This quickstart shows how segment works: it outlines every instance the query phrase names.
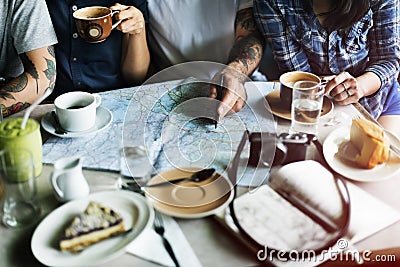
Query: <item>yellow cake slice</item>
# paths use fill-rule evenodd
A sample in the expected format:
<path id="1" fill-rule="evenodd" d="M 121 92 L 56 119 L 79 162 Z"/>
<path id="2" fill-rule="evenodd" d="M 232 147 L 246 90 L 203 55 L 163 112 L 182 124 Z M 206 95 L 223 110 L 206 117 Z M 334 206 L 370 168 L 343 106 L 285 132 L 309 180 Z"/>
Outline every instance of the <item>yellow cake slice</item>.
<path id="1" fill-rule="evenodd" d="M 342 144 L 339 148 L 339 153 L 341 157 L 347 161 L 351 161 L 361 168 L 370 169 L 374 168 L 374 167 L 387 161 L 389 157 L 390 145 L 388 140 L 385 136 L 384 131 L 376 124 L 365 119 L 354 119 L 352 123 L 350 131 L 350 143 Z"/>
<path id="2" fill-rule="evenodd" d="M 106 207 L 99 203 L 91 201 L 88 205 L 84 212 L 76 216 L 71 223 L 65 230 L 64 234 L 61 239 L 59 244 L 61 250 L 77 252 L 83 250 L 88 246 L 114 235 L 125 232 L 124 222 L 122 217 L 116 212 L 110 208 Z"/>

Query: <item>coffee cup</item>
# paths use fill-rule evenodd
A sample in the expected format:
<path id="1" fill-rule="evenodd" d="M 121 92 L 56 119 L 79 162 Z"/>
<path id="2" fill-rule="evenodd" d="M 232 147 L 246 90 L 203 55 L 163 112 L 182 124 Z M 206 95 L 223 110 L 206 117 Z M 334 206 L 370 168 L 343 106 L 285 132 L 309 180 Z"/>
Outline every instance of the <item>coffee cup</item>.
<path id="1" fill-rule="evenodd" d="M 92 7 L 87 7 L 76 10 L 73 14 L 78 32 L 79 36 L 86 41 L 92 43 L 96 43 L 104 41 L 110 35 L 112 30 L 118 26 L 121 22 L 121 19 L 113 24 L 113 16 L 120 11 L 114 11 L 109 8 L 105 7 L 97 6 L 90 6 Z"/>
<path id="2" fill-rule="evenodd" d="M 288 72 L 281 75 L 279 80 L 280 82 L 280 100 L 283 107 L 290 110 L 292 102 L 292 97 L 294 85 L 297 81 L 314 81 L 318 83 L 321 83 L 321 79 L 317 76 L 311 73 L 300 71 L 291 71 L 293 72 Z"/>
<path id="3" fill-rule="evenodd" d="M 57 97 L 54 102 L 55 107 L 60 126 L 65 130 L 73 132 L 78 132 L 87 130 L 91 128 L 95 125 L 96 117 L 96 111 L 97 107 L 101 104 L 101 95 L 94 93 L 93 94 L 85 92 L 78 91 L 74 91 L 63 94 Z"/>

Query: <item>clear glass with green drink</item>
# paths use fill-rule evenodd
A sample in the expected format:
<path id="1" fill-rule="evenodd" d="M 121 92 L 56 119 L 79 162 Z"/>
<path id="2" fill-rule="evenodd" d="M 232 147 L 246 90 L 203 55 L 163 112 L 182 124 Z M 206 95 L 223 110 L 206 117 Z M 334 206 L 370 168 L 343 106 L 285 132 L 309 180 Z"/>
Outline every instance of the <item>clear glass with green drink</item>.
<path id="1" fill-rule="evenodd" d="M 7 149 L 17 151 L 21 149 L 25 149 L 29 151 L 32 155 L 34 163 L 35 175 L 36 177 L 40 175 L 42 170 L 42 141 L 40 131 L 40 126 L 38 122 L 29 118 L 24 129 L 20 128 L 23 120 L 22 118 L 11 118 L 7 119 L 0 123 L 0 150 Z"/>
<path id="2" fill-rule="evenodd" d="M 5 225 L 9 227 L 21 227 L 30 225 L 35 222 L 40 218 L 40 206 L 38 200 L 34 163 L 32 155 L 29 150 L 21 148 L 11 150 L 6 148 L 1 150 L 0 151 L 0 178 L 4 185 L 3 210 L 2 220 Z"/>

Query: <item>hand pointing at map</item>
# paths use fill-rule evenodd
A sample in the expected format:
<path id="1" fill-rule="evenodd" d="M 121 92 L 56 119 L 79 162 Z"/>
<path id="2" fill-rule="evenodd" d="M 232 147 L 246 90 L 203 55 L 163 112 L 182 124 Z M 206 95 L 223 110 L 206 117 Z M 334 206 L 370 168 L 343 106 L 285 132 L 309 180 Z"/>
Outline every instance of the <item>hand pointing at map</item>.
<path id="1" fill-rule="evenodd" d="M 246 102 L 247 97 L 246 92 L 244 86 L 244 82 L 247 77 L 239 72 L 231 68 L 226 68 L 219 73 L 214 76 L 215 84 L 210 85 L 210 98 L 217 99 L 217 84 L 219 84 L 220 78 L 222 74 L 224 76 L 223 83 L 224 90 L 223 91 L 222 98 L 220 99 L 221 103 L 219 103 L 217 110 L 220 119 L 227 115 L 227 114 L 240 111 L 244 106 Z"/>

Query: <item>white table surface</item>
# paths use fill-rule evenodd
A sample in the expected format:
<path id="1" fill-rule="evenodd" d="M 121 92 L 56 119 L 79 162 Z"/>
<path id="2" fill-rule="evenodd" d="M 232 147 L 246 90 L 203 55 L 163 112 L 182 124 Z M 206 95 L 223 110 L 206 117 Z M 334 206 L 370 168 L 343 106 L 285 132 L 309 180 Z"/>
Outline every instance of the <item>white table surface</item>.
<path id="1" fill-rule="evenodd" d="M 183 219 L 176 219 L 179 225 L 203 266 L 257 266 L 257 256 L 223 228 L 212 216 L 202 219 L 189 220 Z M 4 267 L 25 266 L 42 266 L 34 257 L 30 248 L 31 237 L 35 226 L 24 229 L 9 229 L 1 225 L 0 230 L 0 266 Z M 400 187 L 400 177 L 395 177 L 379 182 L 367 183 L 353 182 L 358 186 L 389 205 L 400 211 L 400 196 L 397 192 Z M 376 249 L 400 246 L 400 222 L 398 222 L 356 244 L 357 249 Z M 52 193 L 49 179 L 52 169 L 52 165 L 44 165 L 43 172 L 38 178 L 38 184 L 40 200 L 42 207 L 42 217 L 46 215 L 59 205 Z M 116 179 L 119 174 L 112 172 L 85 170 L 84 174 L 88 181 L 92 192 L 113 188 Z M 158 266 L 142 260 L 130 254 L 125 254 L 103 266 Z M 43 105 L 34 112 L 33 117 L 39 118 L 53 107 L 50 105 Z M 352 105 L 347 107 L 335 107 L 335 112 L 351 113 L 356 111 Z M 278 119 L 278 131 L 285 131 L 289 125 L 287 120 Z M 321 130 L 320 139 L 323 140 L 334 127 L 327 127 Z"/>

